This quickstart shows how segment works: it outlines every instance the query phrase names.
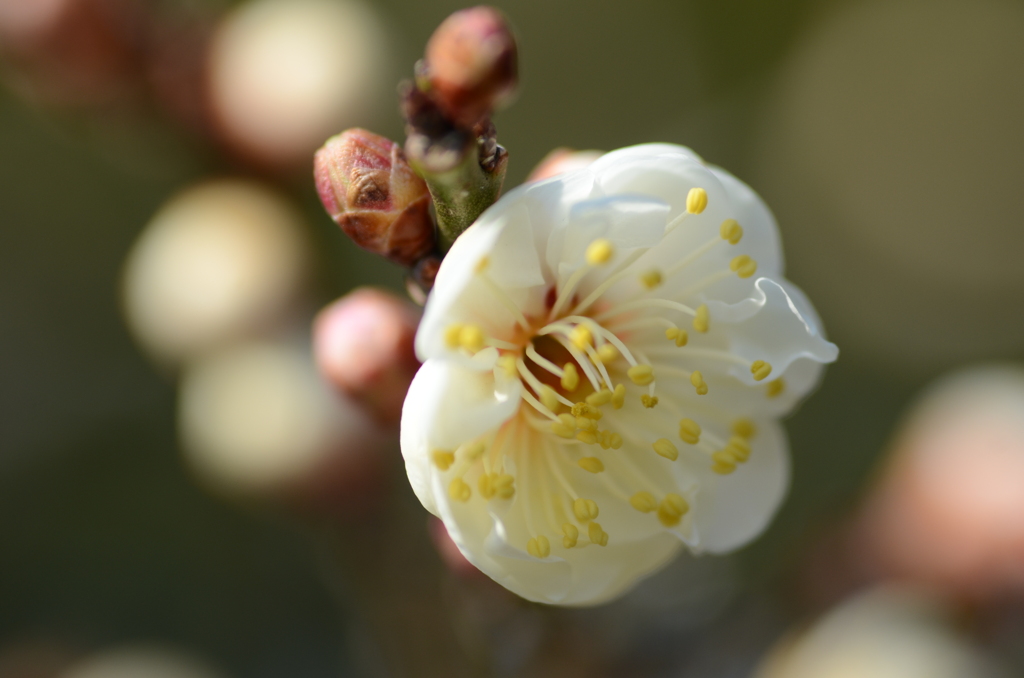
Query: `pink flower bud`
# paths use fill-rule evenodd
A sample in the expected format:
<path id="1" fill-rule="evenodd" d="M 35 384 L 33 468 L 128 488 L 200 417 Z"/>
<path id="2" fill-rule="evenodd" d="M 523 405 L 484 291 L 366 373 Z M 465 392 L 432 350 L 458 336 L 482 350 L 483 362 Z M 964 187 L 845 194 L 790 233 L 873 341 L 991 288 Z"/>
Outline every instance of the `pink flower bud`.
<path id="1" fill-rule="evenodd" d="M 598 159 L 603 153 L 599 151 L 577 151 L 566 148 L 556 148 L 543 158 L 526 179 L 527 182 L 538 181 L 586 167 Z"/>
<path id="2" fill-rule="evenodd" d="M 409 166 L 399 145 L 385 138 L 360 129 L 351 129 L 330 139 L 315 155 L 314 175 L 319 196 L 329 215 L 356 244 L 405 266 L 411 266 L 433 249 L 435 240 L 434 226 L 429 213 L 430 197 L 426 184 Z"/>
<path id="3" fill-rule="evenodd" d="M 458 126 L 465 129 L 470 128 L 510 101 L 518 83 L 517 48 L 515 38 L 504 16 L 496 9 L 484 5 L 455 12 L 435 30 L 426 48 L 424 75 L 429 83 L 435 99 L 448 118 Z"/>

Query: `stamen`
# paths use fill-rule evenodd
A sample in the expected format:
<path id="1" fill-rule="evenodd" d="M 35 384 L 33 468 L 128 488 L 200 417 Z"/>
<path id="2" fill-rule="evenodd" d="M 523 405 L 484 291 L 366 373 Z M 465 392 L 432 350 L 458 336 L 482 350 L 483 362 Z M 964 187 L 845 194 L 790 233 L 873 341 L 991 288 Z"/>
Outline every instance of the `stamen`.
<path id="1" fill-rule="evenodd" d="M 601 238 L 593 241 L 587 248 L 585 255 L 587 263 L 591 266 L 598 266 L 606 263 L 610 260 L 614 253 L 614 249 L 612 243 L 607 239 Z"/>
<path id="2" fill-rule="evenodd" d="M 643 394 L 641 397 L 641 401 L 644 407 L 649 409 L 654 408 L 658 404 L 659 400 L 657 396 L 651 396 L 647 394 Z"/>
<path id="3" fill-rule="evenodd" d="M 546 536 L 541 535 L 530 539 L 527 544 L 527 550 L 530 555 L 539 559 L 547 558 L 550 554 L 550 543 Z"/>
<path id="4" fill-rule="evenodd" d="M 693 446 L 699 442 L 702 431 L 701 426 L 691 419 L 685 418 L 680 421 L 679 428 L 679 436 L 682 441 Z"/>
<path id="5" fill-rule="evenodd" d="M 573 512 L 576 518 L 581 522 L 586 522 L 591 521 L 597 518 L 599 514 L 599 508 L 596 502 L 593 500 L 581 498 L 575 498 L 573 504 Z"/>
<path id="6" fill-rule="evenodd" d="M 585 416 L 576 416 L 575 423 L 578 429 L 585 431 L 596 431 L 598 425 L 596 420 Z"/>
<path id="7" fill-rule="evenodd" d="M 711 469 L 714 472 L 722 475 L 726 475 L 730 474 L 736 470 L 736 459 L 727 448 L 713 453 L 712 458 L 713 463 Z"/>
<path id="8" fill-rule="evenodd" d="M 500 370 L 506 377 L 510 378 L 514 377 L 517 373 L 516 356 L 508 354 L 506 354 L 499 357 L 496 362 L 496 369 Z"/>
<path id="9" fill-rule="evenodd" d="M 455 454 L 449 451 L 439 450 L 432 451 L 431 457 L 434 464 L 440 471 L 446 471 L 451 467 L 455 460 Z"/>
<path id="10" fill-rule="evenodd" d="M 591 522 L 588 526 L 588 535 L 591 542 L 601 546 L 606 546 L 608 542 L 608 535 L 599 524 L 595 522 Z"/>
<path id="11" fill-rule="evenodd" d="M 728 219 L 723 221 L 720 228 L 720 234 L 722 239 L 727 241 L 731 244 L 734 245 L 739 243 L 743 235 L 743 230 L 739 223 L 734 219 Z"/>
<path id="12" fill-rule="evenodd" d="M 741 418 L 733 422 L 732 429 L 733 434 L 740 437 L 748 440 L 754 436 L 756 432 L 756 428 L 753 422 L 749 419 L 745 418 Z"/>
<path id="13" fill-rule="evenodd" d="M 525 351 L 527 356 L 537 364 L 549 372 L 558 377 L 562 377 L 564 373 L 563 369 L 559 367 L 539 354 L 535 347 L 531 341 L 526 347 Z"/>
<path id="14" fill-rule="evenodd" d="M 577 527 L 570 523 L 566 523 L 562 525 L 563 536 L 563 545 L 566 549 L 576 547 L 579 535 L 579 531 Z"/>
<path id="15" fill-rule="evenodd" d="M 757 271 L 757 262 L 747 255 L 739 255 L 731 260 L 730 265 L 730 270 L 737 273 L 740 278 L 749 278 Z"/>
<path id="16" fill-rule="evenodd" d="M 576 305 L 569 314 L 574 316 L 587 308 L 602 295 L 615 284 L 626 276 L 631 274 L 628 268 L 648 250 L 646 248 L 634 251 L 621 262 L 617 267 L 614 273 L 608 276 L 606 280 L 600 284 L 581 302 Z M 552 313 L 551 317 L 555 317 Z"/>
<path id="17" fill-rule="evenodd" d="M 456 478 L 451 481 L 448 489 L 450 498 L 456 501 L 463 502 L 467 502 L 470 498 L 472 493 L 470 487 L 465 481 L 460 478 Z"/>
<path id="18" fill-rule="evenodd" d="M 671 461 L 674 461 L 678 459 L 679 452 L 675 445 L 665 438 L 661 438 L 654 442 L 653 447 L 654 451 L 659 455 Z"/>
<path id="19" fill-rule="evenodd" d="M 632 354 L 623 342 L 612 332 L 604 327 L 600 324 L 593 324 L 592 327 L 604 339 L 612 344 L 631 365 L 635 365 L 636 361 Z M 579 322 L 590 322 L 593 320 L 580 316 L 568 316 L 564 320 Z"/>
<path id="20" fill-rule="evenodd" d="M 662 273 L 657 269 L 653 269 L 639 276 L 642 285 L 649 290 L 652 290 L 661 285 L 663 281 Z"/>
<path id="21" fill-rule="evenodd" d="M 593 343 L 593 334 L 586 325 L 581 323 L 575 326 L 570 332 L 568 336 L 569 340 L 578 348 L 582 350 L 589 346 Z"/>
<path id="22" fill-rule="evenodd" d="M 750 367 L 751 372 L 755 381 L 762 381 L 772 372 L 772 366 L 764 360 L 757 360 L 752 363 Z"/>
<path id="23" fill-rule="evenodd" d="M 677 327 L 674 326 L 666 330 L 665 335 L 666 339 L 674 341 L 677 347 L 684 347 L 688 342 L 688 332 Z"/>
<path id="24" fill-rule="evenodd" d="M 560 395 L 548 386 L 544 385 L 540 381 L 527 367 L 522 357 L 519 357 L 516 363 L 518 372 L 540 397 L 545 407 L 554 412 L 559 402 L 571 408 L 574 403 Z M 552 397 L 554 400 L 554 407 L 550 404 Z"/>
<path id="25" fill-rule="evenodd" d="M 672 527 L 678 524 L 683 516 L 689 511 L 690 507 L 686 499 L 680 495 L 673 493 L 668 493 L 658 507 L 658 520 L 666 527 Z"/>
<path id="26" fill-rule="evenodd" d="M 751 448 L 749 444 L 745 439 L 738 436 L 733 436 L 730 440 L 726 448 L 738 462 L 743 463 L 749 459 L 751 452 Z"/>
<path id="27" fill-rule="evenodd" d="M 708 197 L 706 191 L 702 188 L 694 188 L 689 190 L 686 200 L 686 209 L 689 214 L 700 214 L 706 209 L 708 202 Z"/>
<path id="28" fill-rule="evenodd" d="M 546 407 L 554 412 L 558 407 L 560 403 L 558 396 L 552 388 L 546 385 L 542 385 L 539 394 L 541 402 Z"/>
<path id="29" fill-rule="evenodd" d="M 697 308 L 693 322 L 693 327 L 697 332 L 704 333 L 708 332 L 709 328 L 709 311 L 706 304 L 702 304 Z"/>
<path id="30" fill-rule="evenodd" d="M 690 376 L 691 383 L 695 388 L 697 395 L 706 395 L 708 391 L 708 387 L 700 371 L 694 371 Z"/>
<path id="31" fill-rule="evenodd" d="M 558 417 L 558 420 L 551 425 L 551 430 L 560 437 L 568 439 L 574 439 L 576 435 L 575 419 L 571 415 L 563 414 Z"/>
<path id="32" fill-rule="evenodd" d="M 619 352 L 613 344 L 609 343 L 602 344 L 597 350 L 597 353 L 599 358 L 604 365 L 612 362 L 620 356 Z"/>
<path id="33" fill-rule="evenodd" d="M 626 392 L 625 386 L 621 383 L 616 386 L 612 395 L 612 405 L 615 410 L 621 409 L 624 405 Z"/>
<path id="34" fill-rule="evenodd" d="M 556 415 L 539 401 L 526 389 L 521 389 L 520 392 L 521 398 L 525 400 L 540 413 L 552 420 L 556 422 L 559 420 Z"/>
<path id="35" fill-rule="evenodd" d="M 603 462 L 599 459 L 595 457 L 584 457 L 579 459 L 577 463 L 582 469 L 595 474 L 603 472 L 605 469 Z M 596 435 L 595 437 L 595 443 L 596 441 Z"/>
<path id="36" fill-rule="evenodd" d="M 649 513 L 657 509 L 658 503 L 652 493 L 646 491 L 642 491 L 633 495 L 629 501 L 633 508 L 644 513 Z"/>
<path id="37" fill-rule="evenodd" d="M 665 275 L 666 279 L 672 277 L 705 255 L 721 241 L 721 238 L 713 238 L 694 250 L 683 259 L 679 261 L 668 270 Z"/>
<path id="38" fill-rule="evenodd" d="M 778 396 L 784 391 L 785 385 L 784 379 L 780 377 L 773 381 L 768 383 L 766 393 L 768 398 L 773 398 Z"/>
<path id="39" fill-rule="evenodd" d="M 578 440 L 586 444 L 595 444 L 599 441 L 596 432 L 587 430 L 576 431 L 575 438 Z"/>
<path id="40" fill-rule="evenodd" d="M 600 321 L 609 319 L 631 310 L 636 310 L 655 307 L 666 308 L 678 311 L 688 315 L 694 316 L 698 313 L 694 309 L 681 303 L 665 299 L 655 298 L 653 299 L 643 298 L 615 306 L 595 316 L 595 320 Z"/>
<path id="41" fill-rule="evenodd" d="M 605 388 L 597 392 L 588 395 L 586 399 L 586 403 L 595 407 L 599 407 L 611 402 L 613 395 L 609 389 Z"/>
<path id="42" fill-rule="evenodd" d="M 575 391 L 579 383 L 579 376 L 575 364 L 571 363 L 565 363 L 563 370 L 563 375 L 561 379 L 561 384 L 562 388 L 569 392 Z"/>
<path id="43" fill-rule="evenodd" d="M 639 364 L 632 367 L 627 370 L 627 375 L 630 379 L 634 383 L 640 386 L 645 386 L 650 384 L 654 379 L 653 369 L 651 365 L 645 364 Z"/>

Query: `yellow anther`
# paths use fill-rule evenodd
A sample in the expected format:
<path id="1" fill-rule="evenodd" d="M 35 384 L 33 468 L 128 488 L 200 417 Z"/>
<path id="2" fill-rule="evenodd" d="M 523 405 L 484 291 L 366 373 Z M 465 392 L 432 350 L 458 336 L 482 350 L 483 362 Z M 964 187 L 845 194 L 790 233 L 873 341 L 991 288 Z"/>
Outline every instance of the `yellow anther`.
<path id="1" fill-rule="evenodd" d="M 573 512 L 576 518 L 581 522 L 585 522 L 593 520 L 597 518 L 599 514 L 599 508 L 595 501 L 589 499 L 577 498 L 573 503 Z"/>
<path id="2" fill-rule="evenodd" d="M 571 414 L 567 413 L 562 414 L 558 415 L 558 420 L 564 425 L 570 427 L 575 427 L 575 421 L 576 415 Z"/>
<path id="3" fill-rule="evenodd" d="M 551 431 L 560 437 L 568 439 L 574 439 L 576 431 L 574 424 L 569 426 L 560 421 L 552 422 Z"/>
<path id="4" fill-rule="evenodd" d="M 610 431 L 606 430 L 598 431 L 598 442 L 602 449 L 609 449 L 611 445 L 610 444 Z"/>
<path id="5" fill-rule="evenodd" d="M 646 364 L 638 364 L 628 369 L 627 374 L 632 382 L 640 386 L 645 386 L 650 384 L 654 380 L 653 367 Z"/>
<path id="6" fill-rule="evenodd" d="M 604 365 L 612 362 L 619 357 L 619 353 L 616 347 L 610 343 L 606 343 L 597 348 L 597 353 L 600 360 Z"/>
<path id="7" fill-rule="evenodd" d="M 743 230 L 739 223 L 734 219 L 728 219 L 723 221 L 720 228 L 720 234 L 723 239 L 734 245 L 739 243 L 743 234 Z"/>
<path id="8" fill-rule="evenodd" d="M 460 478 L 453 479 L 448 487 L 449 496 L 456 501 L 465 502 L 469 500 L 471 496 L 471 488 L 465 481 Z"/>
<path id="9" fill-rule="evenodd" d="M 547 385 L 543 385 L 540 390 L 539 394 L 541 402 L 544 406 L 553 412 L 558 408 L 560 403 L 553 389 Z"/>
<path id="10" fill-rule="evenodd" d="M 603 238 L 599 238 L 590 243 L 585 254 L 587 263 L 594 267 L 608 262 L 611 258 L 614 252 L 613 244 L 607 239 Z"/>
<path id="11" fill-rule="evenodd" d="M 496 362 L 497 367 L 506 377 L 511 378 L 517 375 L 517 365 L 515 356 L 506 354 L 499 357 Z"/>
<path id="12" fill-rule="evenodd" d="M 673 327 L 666 329 L 665 334 L 666 339 L 671 340 L 675 340 L 679 333 L 679 328 L 673 326 Z"/>
<path id="13" fill-rule="evenodd" d="M 620 434 L 616 433 L 610 433 L 609 441 L 611 448 L 616 450 L 622 448 L 623 440 Z"/>
<path id="14" fill-rule="evenodd" d="M 675 445 L 667 439 L 661 438 L 653 443 L 653 448 L 656 453 L 661 456 L 674 462 L 678 458 L 679 452 Z"/>
<path id="15" fill-rule="evenodd" d="M 464 448 L 464 456 L 470 460 L 475 460 L 480 458 L 486 450 L 486 444 L 480 441 L 473 442 Z"/>
<path id="16" fill-rule="evenodd" d="M 641 401 L 645 408 L 649 409 L 653 408 L 658 404 L 659 400 L 656 396 L 651 396 L 647 394 L 643 394 L 641 397 Z"/>
<path id="17" fill-rule="evenodd" d="M 459 348 L 461 344 L 460 338 L 463 325 L 459 324 L 452 324 L 447 327 L 444 334 L 445 343 L 448 348 L 455 349 Z"/>
<path id="18" fill-rule="evenodd" d="M 603 462 L 599 459 L 595 457 L 584 457 L 578 460 L 578 465 L 583 469 L 594 474 L 603 472 L 605 469 Z M 596 434 L 594 437 L 596 443 Z"/>
<path id="19" fill-rule="evenodd" d="M 562 388 L 569 392 L 575 391 L 579 383 L 579 375 L 575 364 L 570 362 L 565 364 L 563 367 L 564 372 L 561 378 L 561 384 Z"/>
<path id="20" fill-rule="evenodd" d="M 711 469 L 713 472 L 724 475 L 730 474 L 736 470 L 736 459 L 728 448 L 715 452 L 712 456 L 713 463 Z"/>
<path id="21" fill-rule="evenodd" d="M 566 523 L 562 525 L 563 536 L 563 546 L 568 549 L 576 546 L 578 540 L 579 534 L 578 528 L 570 523 Z"/>
<path id="22" fill-rule="evenodd" d="M 698 443 L 702 430 L 699 424 L 691 419 L 685 418 L 680 421 L 679 436 L 683 442 L 693 445 Z"/>
<path id="23" fill-rule="evenodd" d="M 732 433 L 735 435 L 745 439 L 750 439 L 756 434 L 756 428 L 753 422 L 749 419 L 745 418 L 741 418 L 734 421 L 732 425 Z"/>
<path id="24" fill-rule="evenodd" d="M 587 404 L 594 407 L 600 407 L 612 401 L 612 392 L 606 388 L 602 389 L 587 396 L 586 401 Z"/>
<path id="25" fill-rule="evenodd" d="M 485 339 L 482 329 L 476 325 L 464 325 L 459 333 L 459 342 L 462 348 L 473 353 L 477 352 L 483 348 Z"/>
<path id="26" fill-rule="evenodd" d="M 734 258 L 730 263 L 730 269 L 735 272 L 741 278 L 748 278 L 754 275 L 757 269 L 757 262 L 747 255 L 741 255 Z"/>
<path id="27" fill-rule="evenodd" d="M 478 490 L 485 500 L 489 500 L 496 495 L 496 489 L 493 482 L 497 475 L 495 474 L 487 474 L 485 473 L 480 476 L 478 480 Z"/>
<path id="28" fill-rule="evenodd" d="M 690 380 L 695 389 L 697 395 L 706 395 L 708 391 L 708 387 L 700 371 L 694 371 L 691 375 Z"/>
<path id="29" fill-rule="evenodd" d="M 482 256 L 478 261 L 474 269 L 476 274 L 480 274 L 487 270 L 490 264 L 489 256 Z"/>
<path id="30" fill-rule="evenodd" d="M 575 419 L 575 423 L 576 427 L 584 431 L 597 431 L 597 421 L 588 417 L 580 416 Z"/>
<path id="31" fill-rule="evenodd" d="M 595 431 L 578 431 L 575 436 L 576 439 L 586 444 L 597 444 L 597 435 Z"/>
<path id="32" fill-rule="evenodd" d="M 644 287 L 650 290 L 655 288 L 662 284 L 663 280 L 661 272 L 657 269 L 653 269 L 640 276 L 640 280 Z"/>
<path id="33" fill-rule="evenodd" d="M 514 477 L 509 474 L 501 474 L 492 480 L 492 485 L 495 490 L 498 497 L 504 499 L 509 499 L 515 494 Z"/>
<path id="34" fill-rule="evenodd" d="M 622 408 L 624 406 L 626 391 L 625 386 L 621 383 L 615 386 L 612 396 L 612 401 L 613 408 L 617 410 Z"/>
<path id="35" fill-rule="evenodd" d="M 776 397 L 784 391 L 785 385 L 784 379 L 780 378 L 768 383 L 766 391 L 767 397 L 772 398 Z"/>
<path id="36" fill-rule="evenodd" d="M 599 408 L 589 404 L 589 403 L 581 401 L 576 403 L 571 410 L 571 415 L 574 417 L 584 417 L 595 420 L 600 420 L 603 416 Z"/>
<path id="37" fill-rule="evenodd" d="M 650 492 L 642 491 L 633 495 L 629 500 L 632 507 L 641 512 L 648 513 L 654 511 L 658 506 L 656 499 Z"/>
<path id="38" fill-rule="evenodd" d="M 755 381 L 762 381 L 772 372 L 772 366 L 764 360 L 757 360 L 752 363 L 750 370 Z"/>
<path id="39" fill-rule="evenodd" d="M 701 304 L 696 310 L 696 315 L 693 321 L 693 327 L 695 331 L 702 333 L 708 332 L 709 328 L 709 310 L 705 304 Z"/>
<path id="40" fill-rule="evenodd" d="M 589 327 L 583 324 L 576 325 L 570 332 L 569 337 L 570 341 L 578 348 L 582 350 L 593 344 L 593 335 Z"/>
<path id="41" fill-rule="evenodd" d="M 588 527 L 588 534 L 590 541 L 594 544 L 602 546 L 606 546 L 608 542 L 608 535 L 599 524 L 595 522 L 591 522 Z"/>
<path id="42" fill-rule="evenodd" d="M 677 347 L 681 347 L 685 346 L 688 342 L 688 333 L 684 330 L 679 330 L 675 338 L 675 343 Z"/>
<path id="43" fill-rule="evenodd" d="M 708 203 L 708 197 L 706 191 L 702 188 L 690 188 L 690 190 L 687 195 L 686 202 L 686 210 L 691 214 L 699 214 L 704 211 Z"/>
<path id="44" fill-rule="evenodd" d="M 668 493 L 658 507 L 658 519 L 665 527 L 672 527 L 678 524 L 683 516 L 689 511 L 690 507 L 686 499 L 679 495 L 674 493 Z"/>
<path id="45" fill-rule="evenodd" d="M 744 438 L 737 436 L 732 436 L 729 441 L 726 448 L 730 453 L 738 462 L 742 463 L 748 460 L 752 451 L 749 444 Z"/>
<path id="46" fill-rule="evenodd" d="M 547 558 L 550 554 L 550 543 L 546 536 L 541 535 L 530 539 L 527 544 L 527 550 L 530 555 L 539 559 Z"/>
<path id="47" fill-rule="evenodd" d="M 440 471 L 447 471 L 455 461 L 455 456 L 451 451 L 437 450 L 432 452 L 431 457 L 434 464 Z"/>

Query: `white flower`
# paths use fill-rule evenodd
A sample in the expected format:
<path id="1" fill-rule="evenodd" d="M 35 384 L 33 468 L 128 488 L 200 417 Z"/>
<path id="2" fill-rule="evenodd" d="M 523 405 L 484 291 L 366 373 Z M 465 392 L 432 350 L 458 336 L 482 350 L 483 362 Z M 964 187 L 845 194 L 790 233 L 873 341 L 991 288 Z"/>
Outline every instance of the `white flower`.
<path id="1" fill-rule="evenodd" d="M 802 293 L 782 277 L 783 264 L 776 225 L 765 205 L 745 184 L 682 147 L 655 143 L 610 152 L 585 169 L 521 187 L 504 196 L 455 242 L 441 267 L 416 338 L 416 350 L 424 363 L 408 391 L 402 418 L 401 445 L 412 487 L 426 508 L 441 518 L 463 554 L 489 576 L 525 599 L 565 605 L 593 604 L 609 599 L 665 563 L 685 544 L 694 552 L 727 552 L 763 531 L 785 494 L 789 475 L 786 437 L 777 420 L 814 386 L 823 364 L 835 360 L 838 349 L 824 339 L 816 314 Z"/>

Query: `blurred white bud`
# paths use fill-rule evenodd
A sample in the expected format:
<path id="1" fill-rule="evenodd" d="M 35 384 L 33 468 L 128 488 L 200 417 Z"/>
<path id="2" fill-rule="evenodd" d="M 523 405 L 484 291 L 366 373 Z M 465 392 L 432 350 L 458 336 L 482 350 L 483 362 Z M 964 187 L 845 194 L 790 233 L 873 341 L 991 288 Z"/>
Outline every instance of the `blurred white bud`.
<path id="1" fill-rule="evenodd" d="M 308 255 L 300 214 L 280 196 L 257 184 L 238 181 L 220 181 L 197 186 L 177 196 L 161 209 L 136 241 L 127 260 L 124 278 L 124 306 L 130 330 L 147 351 L 160 360 L 173 363 L 192 357 L 226 343 L 282 324 L 302 292 Z"/>
<path id="2" fill-rule="evenodd" d="M 161 647 L 139 646 L 129 646 L 99 653 L 88 658 L 60 674 L 59 678 L 221 678 L 222 674 L 214 670 L 201 661 L 187 654 Z"/>
<path id="3" fill-rule="evenodd" d="M 989 658 L 953 630 L 951 610 L 921 593 L 897 588 L 882 588 L 868 591 L 849 600 L 830 612 L 807 631 L 794 638 L 785 638 L 754 673 L 755 678 L 1002 678 L 1007 675 Z"/>
<path id="4" fill-rule="evenodd" d="M 372 491 L 373 481 L 385 456 L 380 451 L 382 436 L 358 406 L 333 392 L 317 372 L 310 354 L 290 344 L 252 343 L 233 347 L 189 365 L 183 375 L 179 395 L 179 428 L 185 453 L 194 470 L 210 485 L 226 494 L 265 497 L 284 495 L 315 502 L 323 498 L 320 494 Z"/>
<path id="5" fill-rule="evenodd" d="M 211 105 L 216 119 L 231 146 L 258 161 L 275 165 L 294 165 L 308 162 L 315 149 L 331 134 L 366 120 L 392 86 L 387 84 L 388 55 L 381 25 L 370 8 L 358 0 L 254 0 L 241 5 L 225 18 L 212 42 L 208 68 Z"/>

